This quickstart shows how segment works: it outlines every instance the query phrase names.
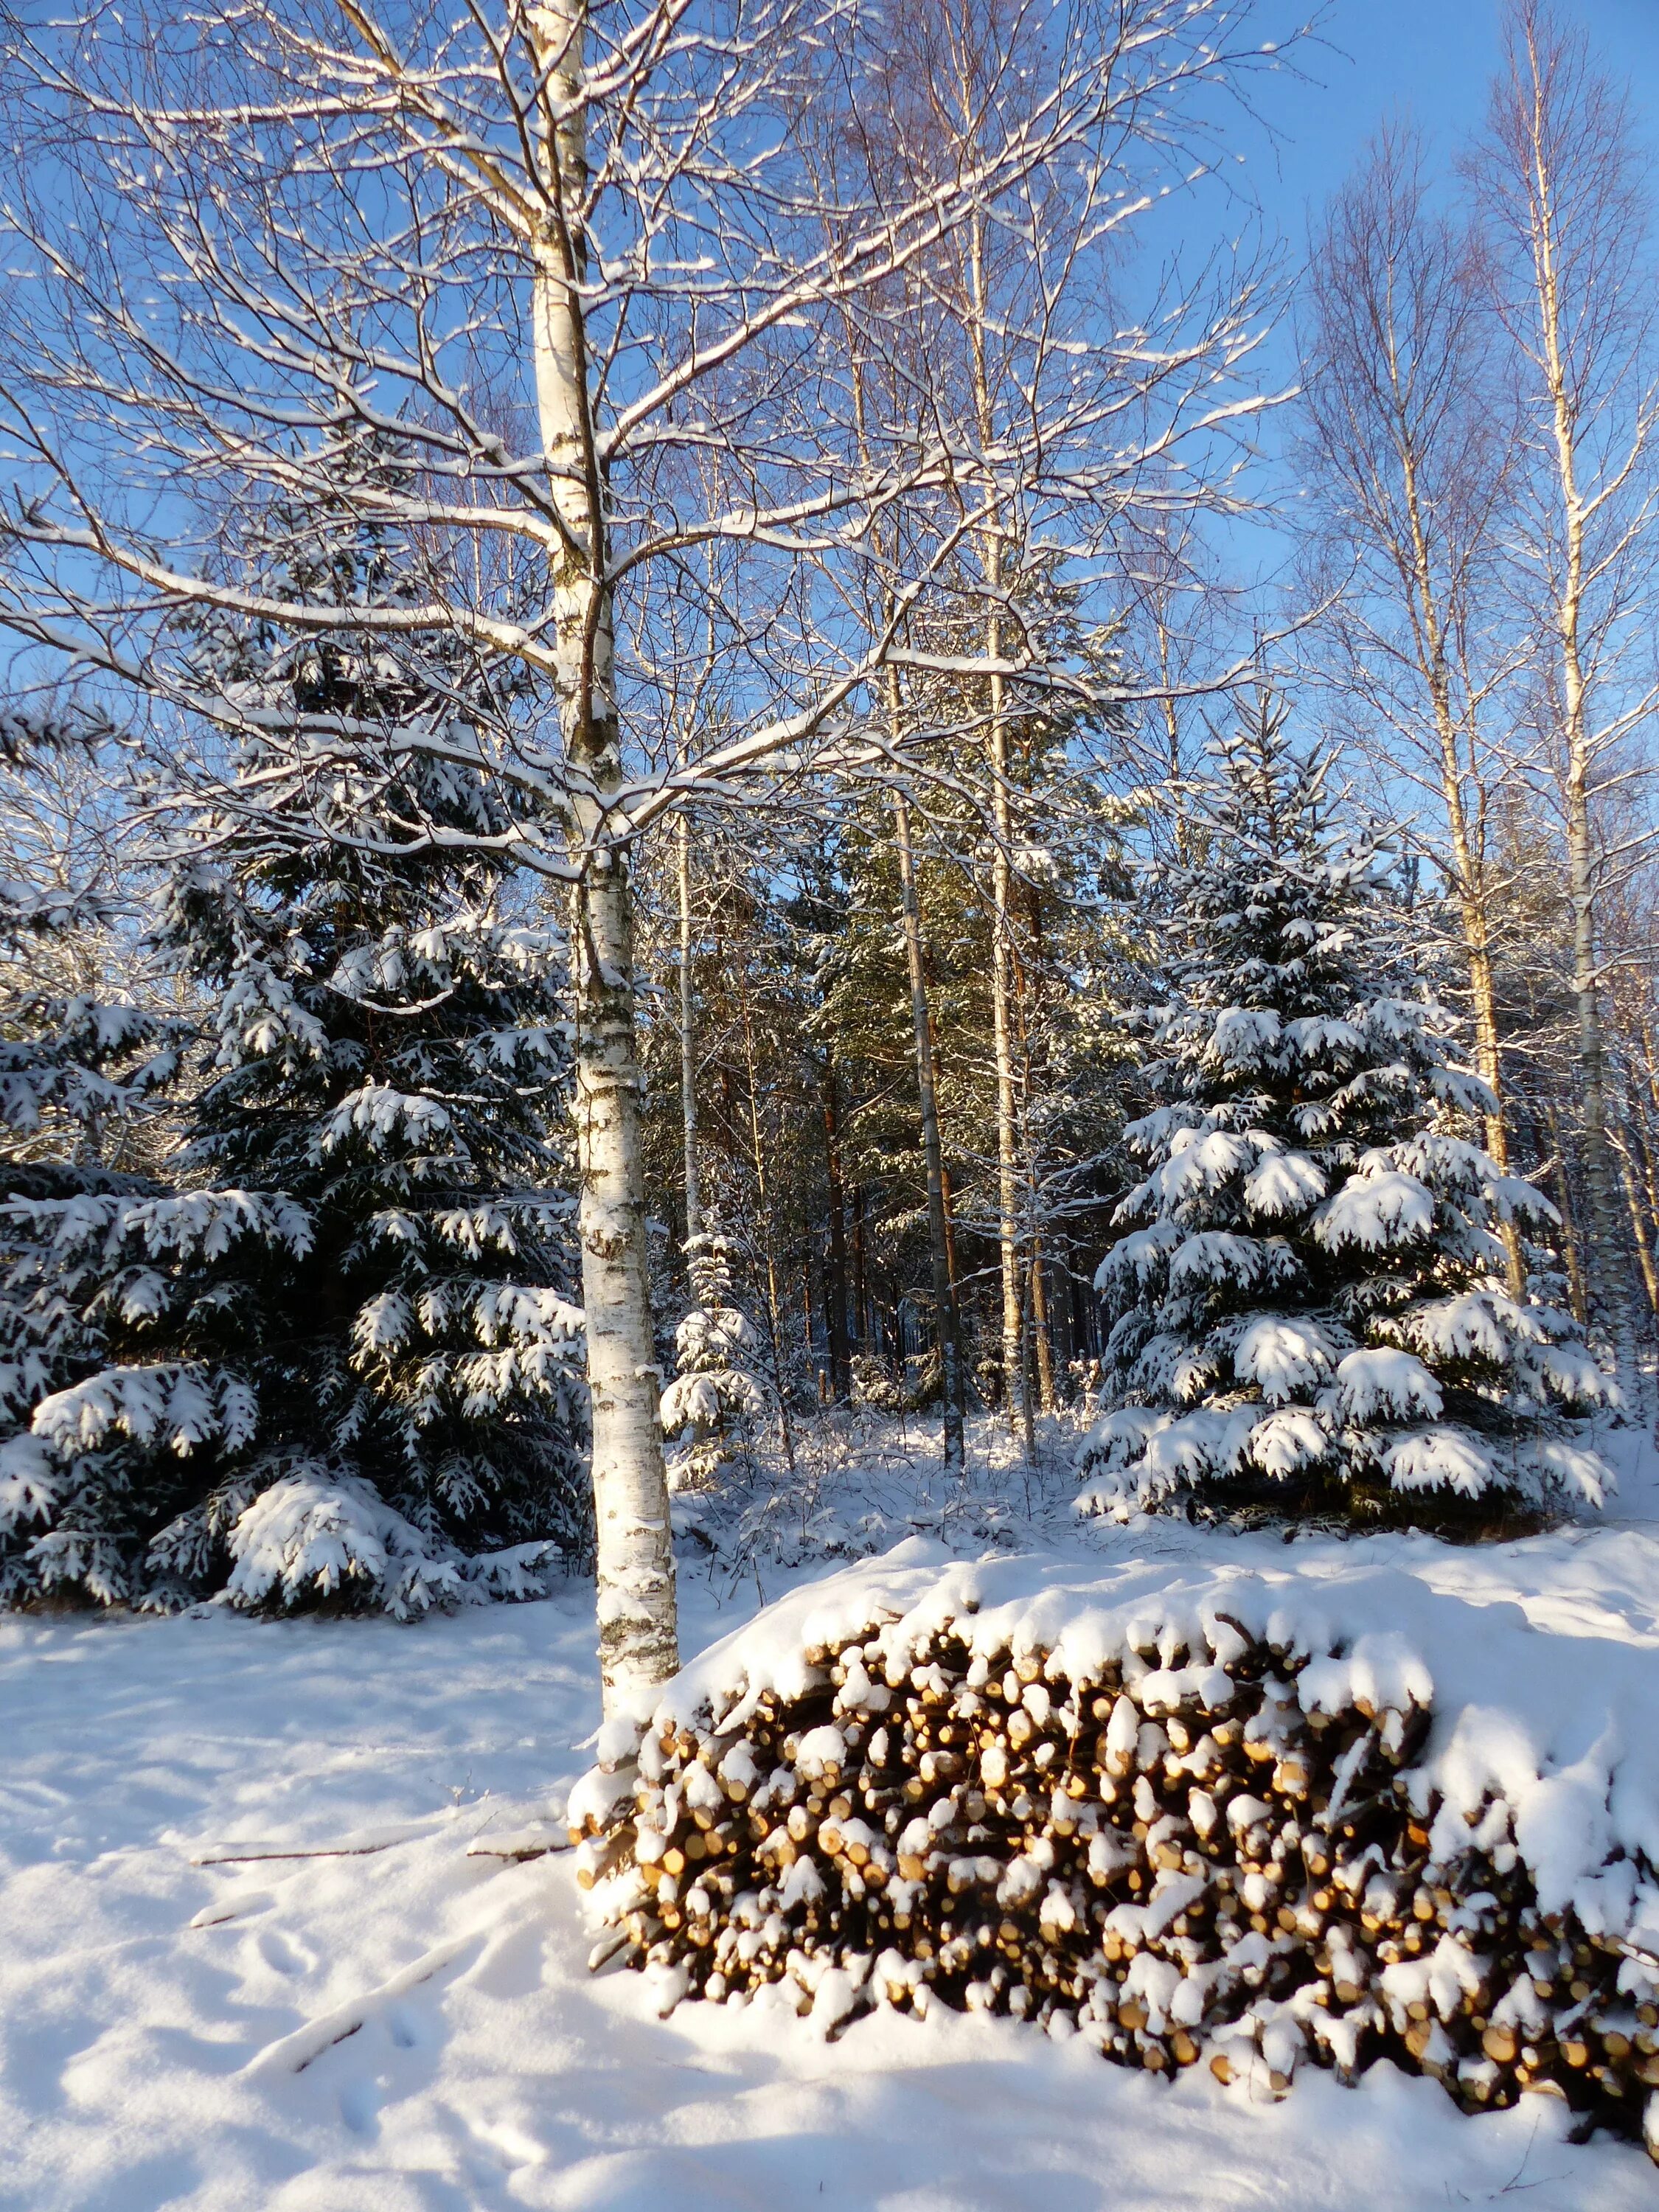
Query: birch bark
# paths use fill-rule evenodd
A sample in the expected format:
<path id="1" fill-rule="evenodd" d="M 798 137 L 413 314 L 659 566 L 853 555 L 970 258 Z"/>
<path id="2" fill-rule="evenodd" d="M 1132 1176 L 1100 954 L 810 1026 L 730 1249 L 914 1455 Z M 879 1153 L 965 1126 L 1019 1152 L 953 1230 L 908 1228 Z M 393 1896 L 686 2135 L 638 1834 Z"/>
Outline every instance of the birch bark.
<path id="1" fill-rule="evenodd" d="M 1607 1057 L 1599 936 L 1607 863 L 1600 842 L 1598 781 L 1617 775 L 1616 744 L 1651 712 L 1654 692 L 1636 678 L 1652 617 L 1647 599 L 1656 502 L 1652 448 L 1659 408 L 1651 374 L 1657 314 L 1645 258 L 1651 211 L 1648 179 L 1620 86 L 1593 69 L 1587 40 L 1538 0 L 1513 0 L 1486 137 L 1467 167 L 1483 207 L 1495 308 L 1514 348 L 1521 391 L 1534 424 L 1534 475 L 1523 549 L 1534 574 L 1533 605 L 1547 645 L 1550 730 L 1561 809 L 1575 1013 L 1577 1139 L 1586 1217 L 1579 1224 L 1583 1274 L 1596 1319 L 1606 1329 L 1627 1406 L 1637 1402 L 1636 1288 L 1608 1122 Z"/>
<path id="2" fill-rule="evenodd" d="M 591 1407 L 599 1658 L 606 1711 L 675 1672 L 678 1663 L 675 1577 L 648 1276 L 641 1118 L 641 1080 L 635 1030 L 630 878 L 625 848 L 611 838 L 611 809 L 623 777 L 614 678 L 612 601 L 608 580 L 604 483 L 594 434 L 582 294 L 586 263 L 581 216 L 587 173 L 583 73 L 586 0 L 556 0 L 531 15 L 539 66 L 547 216 L 534 242 L 532 317 L 536 391 L 544 457 L 563 544 L 551 562 L 556 690 L 570 784 L 574 854 L 580 870 L 573 892 L 573 963 L 577 990 L 576 1113 L 580 1195 L 579 1218 Z"/>
<path id="3" fill-rule="evenodd" d="M 1564 567 L 1552 612 L 1559 659 L 1565 764 L 1565 819 L 1580 1116 L 1585 1183 L 1594 1231 L 1589 1252 L 1590 1287 L 1598 1292 L 1612 1338 L 1617 1373 L 1628 1395 L 1637 1384 L 1630 1293 L 1607 1121 L 1606 1057 L 1597 945 L 1598 870 L 1591 814 L 1593 755 L 1583 633 L 1586 570 L 1587 504 L 1579 483 L 1579 423 L 1568 372 L 1553 182 L 1540 136 L 1533 179 L 1533 247 L 1540 331 L 1559 504 Z"/>
<path id="4" fill-rule="evenodd" d="M 1401 475 L 1409 530 L 1409 562 L 1421 642 L 1421 669 L 1429 693 L 1440 761 L 1449 854 L 1469 979 L 1478 1071 L 1492 1093 L 1496 1109 L 1485 1118 L 1486 1148 L 1505 1176 L 1510 1169 L 1485 858 L 1472 838 L 1465 800 L 1465 781 L 1446 665 L 1445 629 L 1424 520 L 1414 448 L 1402 442 Z M 1519 1235 L 1512 1222 L 1501 1224 L 1510 1295 L 1518 1300 L 1525 1296 L 1525 1273 Z"/>
<path id="5" fill-rule="evenodd" d="M 847 1197 L 842 1168 L 838 1089 L 833 1060 L 825 1061 L 821 1090 L 821 1113 L 825 1146 L 826 1178 L 830 1221 L 828 1280 L 826 1285 L 826 1329 L 830 1366 L 830 1394 L 839 1402 L 848 1394 L 851 1351 L 848 1320 L 849 1276 L 846 1230 Z M 862 1265 L 858 1272 L 859 1330 L 862 1330 Z"/>
<path id="6" fill-rule="evenodd" d="M 994 672 L 990 678 L 990 749 L 994 833 L 992 877 L 993 1025 L 995 1081 L 1002 1356 L 1006 1406 L 1011 1431 L 1018 1436 L 1024 1430 L 1024 1322 L 1020 1261 L 1020 1179 L 1013 1031 L 1014 987 L 1012 944 L 1012 811 L 1003 677 Z M 994 611 L 988 623 L 987 653 L 993 661 L 1000 656 L 1000 617 Z M 1000 586 L 1000 549 L 993 536 L 988 557 L 988 579 L 994 591 Z"/>
<path id="7" fill-rule="evenodd" d="M 680 1079 L 683 1129 L 684 1197 L 687 1247 L 702 1232 L 697 1140 L 696 1010 L 691 967 L 692 924 L 690 900 L 690 817 L 682 812 L 676 825 L 678 912 L 678 988 L 680 1024 Z"/>
<path id="8" fill-rule="evenodd" d="M 1423 783 L 1437 783 L 1446 828 L 1440 860 L 1456 905 L 1469 987 L 1477 1066 L 1497 1104 L 1486 1121 L 1486 1149 L 1506 1175 L 1510 1158 L 1493 955 L 1493 880 L 1483 835 L 1488 791 L 1480 723 L 1515 655 L 1500 645 L 1485 613 L 1513 464 L 1484 383 L 1487 370 L 1468 236 L 1428 204 L 1420 144 L 1410 132 L 1389 130 L 1334 202 L 1314 257 L 1309 457 L 1340 559 L 1363 564 L 1334 623 L 1344 648 L 1346 684 L 1369 706 L 1370 741 L 1392 771 L 1401 739 L 1423 758 Z M 1524 1296 L 1524 1267 L 1518 1233 L 1503 1224 L 1510 1295 Z M 1399 672 L 1412 684 L 1403 713 L 1394 695 Z"/>

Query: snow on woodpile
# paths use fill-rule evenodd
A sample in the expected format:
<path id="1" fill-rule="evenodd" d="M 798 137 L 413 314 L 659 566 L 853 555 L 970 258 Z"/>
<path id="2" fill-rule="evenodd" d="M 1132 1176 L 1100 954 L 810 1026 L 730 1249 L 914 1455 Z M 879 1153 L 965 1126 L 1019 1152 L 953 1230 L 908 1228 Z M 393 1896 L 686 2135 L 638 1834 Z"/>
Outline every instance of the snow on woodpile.
<path id="1" fill-rule="evenodd" d="M 1352 2077 L 1378 2056 L 1437 2076 L 1468 2110 L 1544 2091 L 1626 2134 L 1659 2133 L 1659 1767 L 1644 1719 L 1654 1663 L 1579 1674 L 1576 1705 L 1606 1696 L 1606 1726 L 1576 1757 L 1558 1756 L 1561 1648 L 1507 1609 L 1381 1565 L 1298 1572 L 1137 1561 L 1097 1577 L 1037 1559 L 954 1564 L 920 1539 L 786 1598 L 688 1667 L 637 1719 L 611 1722 L 568 1813 L 599 1938 L 594 1963 L 618 1954 L 659 1975 L 665 2008 L 687 1996 L 810 2010 L 829 2030 L 876 2006 L 1008 2013 L 1158 2073 L 1207 2059 L 1224 2081 L 1246 2069 L 1280 2093 L 1305 2059 Z"/>

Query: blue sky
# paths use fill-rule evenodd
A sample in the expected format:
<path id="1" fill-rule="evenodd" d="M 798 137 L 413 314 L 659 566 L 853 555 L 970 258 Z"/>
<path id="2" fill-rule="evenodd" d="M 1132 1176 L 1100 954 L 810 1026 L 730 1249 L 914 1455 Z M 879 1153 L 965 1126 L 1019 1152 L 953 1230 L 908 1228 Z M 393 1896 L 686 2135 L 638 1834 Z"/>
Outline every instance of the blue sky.
<path id="1" fill-rule="evenodd" d="M 1257 154 L 1249 164 L 1264 207 L 1288 237 L 1299 240 L 1305 229 L 1306 210 L 1340 182 L 1364 140 L 1389 113 L 1409 112 L 1448 159 L 1457 139 L 1482 119 L 1487 82 L 1499 55 L 1500 0 L 1334 0 L 1322 23 L 1321 45 L 1302 49 L 1299 65 L 1314 83 L 1284 76 L 1262 85 L 1260 110 L 1279 135 L 1277 147 Z M 1604 71 L 1629 77 L 1637 115 L 1659 138 L 1659 0 L 1557 0 L 1560 15 L 1588 30 Z"/>
<path id="2" fill-rule="evenodd" d="M 1366 141 L 1387 118 L 1410 117 L 1428 140 L 1431 160 L 1451 186 L 1455 151 L 1484 120 L 1490 81 L 1499 59 L 1503 0 L 1328 0 L 1316 37 L 1294 46 L 1283 70 L 1255 79 L 1251 100 L 1261 129 L 1230 129 L 1224 142 L 1243 155 L 1249 197 L 1261 211 L 1258 228 L 1280 241 L 1286 278 L 1292 278 L 1305 248 L 1310 218 L 1354 166 Z M 1561 18 L 1588 31 L 1601 71 L 1629 81 L 1634 120 L 1659 156 L 1659 0 L 1555 0 Z M 1273 580 L 1284 580 L 1290 542 L 1266 514 L 1222 526 L 1218 542 L 1224 569 L 1237 583 L 1269 585 L 1261 616 L 1274 619 Z M 1291 415 L 1274 411 L 1259 424 L 1256 444 L 1267 466 L 1255 475 L 1255 493 L 1277 504 L 1291 489 L 1274 459 L 1292 424 Z M 1293 336 L 1285 313 L 1258 360 L 1259 386 L 1282 389 L 1294 382 L 1297 371 Z M 1319 0 L 1259 0 L 1262 36 L 1272 36 L 1316 8 Z M 1213 200 L 1204 229 L 1217 220 Z"/>

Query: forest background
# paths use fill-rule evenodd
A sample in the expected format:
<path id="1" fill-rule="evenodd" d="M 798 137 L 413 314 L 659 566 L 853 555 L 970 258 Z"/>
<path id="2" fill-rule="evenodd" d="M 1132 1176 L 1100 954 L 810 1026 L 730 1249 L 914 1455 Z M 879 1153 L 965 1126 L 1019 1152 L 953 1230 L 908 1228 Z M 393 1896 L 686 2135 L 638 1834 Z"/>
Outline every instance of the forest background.
<path id="1" fill-rule="evenodd" d="M 711 1431 L 775 1422 L 786 1463 L 819 1407 L 983 1407 L 1028 1455 L 1040 1425 L 1093 1407 L 1103 1347 L 1094 1273 L 1131 1179 L 1122 1132 L 1144 1106 L 1132 1007 L 1157 997 L 1170 870 L 1194 859 L 1191 787 L 1224 731 L 1282 697 L 1303 749 L 1334 748 L 1329 805 L 1393 855 L 1393 954 L 1457 1014 L 1493 1155 L 1548 1193 L 1559 1227 L 1532 1254 L 1510 1250 L 1588 1328 L 1629 1403 L 1650 1412 L 1659 1241 L 1652 712 L 1659 325 L 1645 91 L 1659 82 L 1656 35 L 1635 8 L 1210 12 L 1215 48 L 1152 3 L 1053 21 L 1017 7 L 957 11 L 915 77 L 861 46 L 822 130 L 801 112 L 798 10 L 785 10 L 752 112 L 788 112 L 791 252 L 830 236 L 798 301 L 771 261 L 759 204 L 728 181 L 720 251 L 744 263 L 715 435 L 683 397 L 718 349 L 680 264 L 625 281 L 658 318 L 644 373 L 618 342 L 614 410 L 638 450 L 609 473 L 571 465 L 590 419 L 560 383 L 589 339 L 554 330 L 581 271 L 554 271 L 532 224 L 527 245 L 543 455 L 555 489 L 540 507 L 416 331 L 392 367 L 366 348 L 329 286 L 351 275 L 383 315 L 404 313 L 386 271 L 431 286 L 451 335 L 499 312 L 511 280 L 463 300 L 389 222 L 362 250 L 320 226 L 246 266 L 191 259 L 191 222 L 227 180 L 180 154 L 106 57 L 30 24 L 8 50 L 29 187 L 9 212 L 18 252 L 36 257 L 8 311 L 9 449 L 18 471 L 1 610 L 18 641 L 6 873 L 12 888 L 14 1042 L 54 1066 L 42 978 L 83 1021 L 93 1000 L 121 1001 L 119 1097 L 20 1083 L 15 1224 L 72 1200 L 30 1183 L 45 1163 L 99 1176 L 171 1178 L 185 1200 L 230 1158 L 231 1064 L 297 1114 L 290 954 L 214 940 L 216 900 L 190 870 L 208 845 L 266 900 L 322 900 L 345 872 L 361 924 L 425 871 L 390 972 L 384 929 L 354 1006 L 492 995 L 493 1077 L 533 1120 L 486 1177 L 459 1176 L 421 1234 L 452 1241 L 467 1206 L 523 1212 L 535 1147 L 593 1211 L 578 1237 L 545 1186 L 527 1287 L 467 1274 L 464 1349 L 442 1348 L 460 1308 L 382 1284 L 359 1310 L 341 1372 L 374 1370 L 374 1420 L 395 1407 L 434 1540 L 571 1541 L 571 1454 L 584 1443 L 566 1302 L 585 1294 L 603 1576 L 611 1480 L 632 1530 L 610 1583 L 618 1673 L 663 1671 L 655 1371 L 678 1370 L 692 1452 Z M 167 1562 L 193 1559 L 325 1462 L 369 1481 L 368 1416 L 345 1382 L 328 1438 L 300 1462 L 293 1434 L 260 1440 L 223 1317 L 271 1290 L 274 1251 L 319 1265 L 282 1212 L 143 1216 L 185 1256 L 167 1391 L 208 1376 L 204 1396 L 156 1407 L 131 1381 L 80 1392 L 72 1452 L 173 1432 L 225 1456 L 223 1479 L 165 1524 Z M 272 372 L 271 396 L 246 401 L 145 335 L 152 301 L 110 315 L 100 252 L 76 244 L 118 173 L 134 234 L 226 318 L 202 330 Z M 505 11 L 540 71 L 525 96 L 526 176 L 585 177 L 574 118 L 608 93 L 594 65 L 585 88 L 553 10 Z M 400 1106 L 383 1129 L 356 1090 L 313 1097 L 307 1170 L 354 1146 L 362 1219 L 391 1218 L 376 1164 L 422 1118 Z M 610 680 L 611 586 L 559 566 L 612 529 L 668 580 L 623 618 L 622 687 L 634 718 L 592 707 Z M 537 1519 L 468 1421 L 550 1419 L 557 1508 Z M 264 59 L 338 186 L 351 173 L 304 41 Z M 71 1519 L 48 1582 L 121 1595 L 129 1530 L 99 1550 Z M 20 1383 L 15 1524 L 28 1534 L 53 1481 Z M 462 756 L 452 732 L 517 732 L 556 694 L 568 744 L 550 769 L 537 738 Z M 414 134 L 374 153 L 398 177 L 442 164 L 438 66 Z M 553 642 L 524 614 L 534 559 L 558 551 Z M 290 1595 L 326 1577 L 283 1522 L 277 1579 Z M 187 456 L 218 505 L 188 514 L 162 462 Z M 717 104 L 673 121 L 714 176 Z M 76 1247 L 81 1319 L 115 1310 Z M 434 949 L 433 897 L 477 936 Z M 661 115 L 649 148 L 665 178 L 685 175 Z M 491 175 L 486 221 L 512 232 L 514 194 Z M 121 1253 L 122 1325 L 150 1327 Z M 252 1239 L 265 1255 L 232 1281 L 224 1245 Z M 450 1571 L 411 1552 L 399 1595 Z M 453 511 L 430 488 L 463 453 Z M 262 352 L 230 310 L 283 332 Z"/>

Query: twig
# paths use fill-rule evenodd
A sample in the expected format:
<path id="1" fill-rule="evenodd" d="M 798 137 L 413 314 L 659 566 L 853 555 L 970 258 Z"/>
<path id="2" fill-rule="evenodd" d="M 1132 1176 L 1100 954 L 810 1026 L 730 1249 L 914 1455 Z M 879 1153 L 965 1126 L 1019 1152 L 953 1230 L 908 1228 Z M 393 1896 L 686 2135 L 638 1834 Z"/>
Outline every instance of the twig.
<path id="1" fill-rule="evenodd" d="M 301 2072 L 331 2046 L 360 2030 L 380 2006 L 397 1999 L 442 1971 L 483 1938 L 478 1931 L 472 1930 L 440 1944 L 362 1996 L 318 2018 L 260 2051 L 242 2070 L 244 2078 L 261 2078 L 275 2074 Z"/>
<path id="2" fill-rule="evenodd" d="M 234 1841 L 210 1845 L 191 1856 L 191 1865 L 202 1866 L 371 1855 L 417 1839 L 431 1832 L 435 1824 L 430 1820 L 395 1829 L 370 1831 L 335 1842 L 308 1846 L 277 1842 Z"/>

